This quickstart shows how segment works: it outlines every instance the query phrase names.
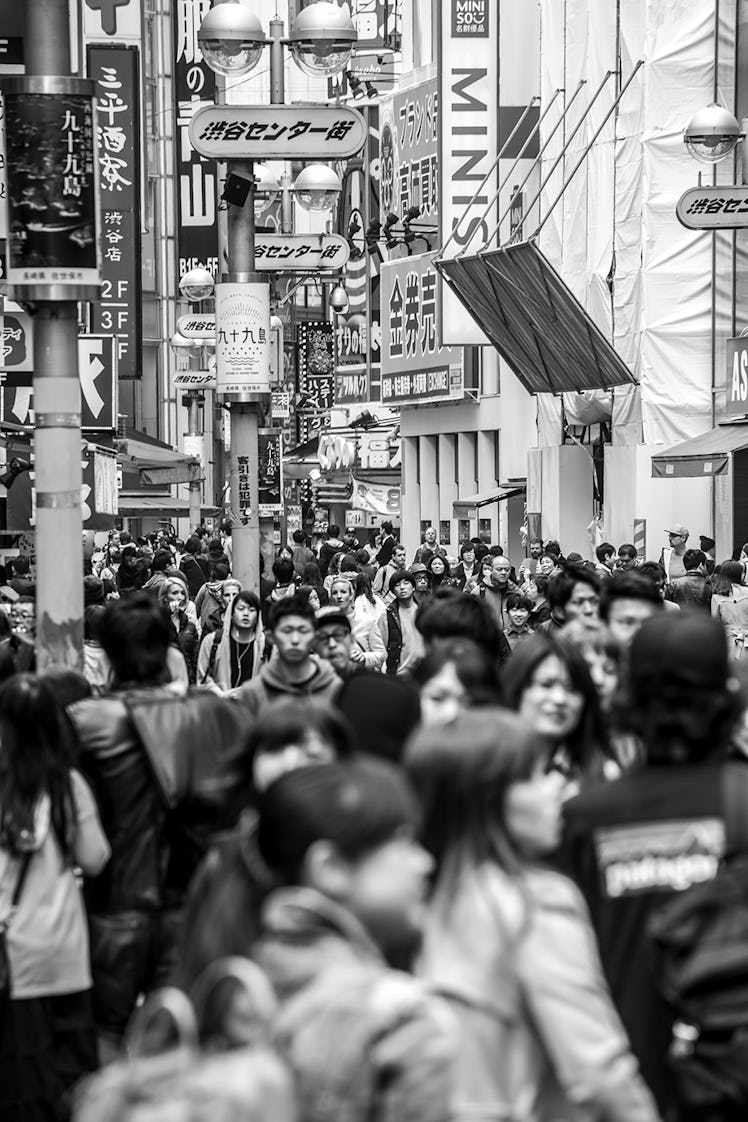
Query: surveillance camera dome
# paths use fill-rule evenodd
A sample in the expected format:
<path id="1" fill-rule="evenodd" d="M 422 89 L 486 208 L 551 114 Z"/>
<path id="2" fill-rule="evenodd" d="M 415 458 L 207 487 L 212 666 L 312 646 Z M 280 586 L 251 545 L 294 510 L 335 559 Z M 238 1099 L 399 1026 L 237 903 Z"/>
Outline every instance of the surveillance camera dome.
<path id="1" fill-rule="evenodd" d="M 179 283 L 180 292 L 187 299 L 191 301 L 198 301 L 210 297 L 214 290 L 214 277 L 206 268 L 198 267 L 190 270 L 181 277 Z"/>
<path id="2" fill-rule="evenodd" d="M 335 312 L 342 313 L 348 309 L 349 305 L 349 299 L 345 288 L 341 285 L 336 285 L 330 294 L 329 301 L 330 305 Z"/>
<path id="3" fill-rule="evenodd" d="M 727 110 L 717 104 L 712 104 L 695 113 L 684 132 L 684 141 L 690 154 L 699 161 L 709 163 L 716 163 L 730 155 L 741 137 L 740 125 L 735 117 Z"/>

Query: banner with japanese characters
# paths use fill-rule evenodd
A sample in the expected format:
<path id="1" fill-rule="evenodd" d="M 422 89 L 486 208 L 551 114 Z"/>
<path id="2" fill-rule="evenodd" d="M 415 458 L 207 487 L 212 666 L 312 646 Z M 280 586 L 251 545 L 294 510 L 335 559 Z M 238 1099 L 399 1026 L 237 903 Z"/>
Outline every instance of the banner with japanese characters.
<path id="1" fill-rule="evenodd" d="M 259 459 L 258 471 L 259 475 L 258 488 L 258 513 L 260 517 L 270 517 L 283 512 L 282 457 L 282 444 L 281 433 L 276 430 L 260 430 L 258 441 Z"/>
<path id="2" fill-rule="evenodd" d="M 205 267 L 217 277 L 221 271 L 218 267 L 218 238 L 216 220 L 217 194 L 217 166 L 214 162 L 203 160 L 191 144 L 188 133 L 190 123 L 195 111 L 214 104 L 215 76 L 205 62 L 198 44 L 197 35 L 201 22 L 211 7 L 211 0 L 172 0 L 174 49 L 175 154 L 177 197 L 177 259 L 179 276 L 198 266 Z"/>
<path id="3" fill-rule="evenodd" d="M 81 430 L 87 433 L 110 433 L 117 430 L 117 379 L 116 340 L 110 335 L 79 335 L 78 340 L 78 362 L 81 390 Z M 32 425 L 34 421 L 32 371 L 25 372 L 11 372 L 4 376 L 0 398 L 0 422 L 5 421 L 23 425 Z"/>
<path id="4" fill-rule="evenodd" d="M 403 219 L 411 207 L 419 207 L 421 212 L 414 220 L 413 231 L 417 232 L 419 224 L 435 226 L 438 220 L 438 99 L 437 78 L 432 78 L 412 88 L 397 93 L 392 97 L 383 101 L 380 109 L 381 151 L 380 176 L 381 220 L 383 224 L 389 212 Z M 415 252 L 422 252 L 427 246 L 419 239 L 418 244 L 413 243 Z"/>
<path id="5" fill-rule="evenodd" d="M 296 413 L 298 424 L 298 439 L 302 443 L 331 424 L 330 412 L 334 404 L 335 358 L 334 333 L 332 325 L 324 321 L 299 323 L 297 327 L 297 386 Z"/>
<path id="6" fill-rule="evenodd" d="M 219 394 L 270 393 L 270 294 L 269 285 L 264 282 L 227 283 L 216 284 L 215 306 L 216 328 L 216 387 Z"/>
<path id="7" fill-rule="evenodd" d="M 463 398 L 463 356 L 461 347 L 440 347 L 439 302 L 437 298 L 437 275 L 433 264 L 434 253 L 384 263 L 381 270 L 383 321 L 381 393 L 382 403 L 391 406 Z"/>
<path id="8" fill-rule="evenodd" d="M 101 298 L 93 303 L 92 324 L 93 332 L 111 335 L 116 341 L 119 378 L 136 379 L 142 376 L 141 353 L 142 349 L 140 201 L 139 52 L 137 46 L 97 46 L 88 47 L 88 74 L 96 84 L 97 158 L 101 215 L 103 271 Z"/>

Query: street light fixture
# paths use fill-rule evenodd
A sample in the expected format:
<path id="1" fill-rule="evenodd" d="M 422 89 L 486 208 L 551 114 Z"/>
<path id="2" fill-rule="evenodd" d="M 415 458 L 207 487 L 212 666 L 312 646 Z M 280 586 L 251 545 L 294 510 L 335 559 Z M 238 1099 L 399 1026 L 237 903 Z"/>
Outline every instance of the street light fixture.
<path id="1" fill-rule="evenodd" d="M 298 203 L 304 209 L 311 212 L 328 210 L 333 207 L 341 190 L 341 182 L 334 169 L 325 164 L 313 163 L 305 166 L 296 178 L 293 189 Z"/>
<path id="2" fill-rule="evenodd" d="M 266 165 L 254 164 L 255 185 L 254 208 L 255 216 L 258 217 L 272 206 L 277 199 L 280 191 L 279 181 Z"/>
<path id="3" fill-rule="evenodd" d="M 227 76 L 243 76 L 252 71 L 258 63 L 267 40 L 259 17 L 237 0 L 225 0 L 207 11 L 198 31 L 198 42 L 207 65 L 215 72 Z"/>
<path id="4" fill-rule="evenodd" d="M 357 38 L 356 29 L 348 12 L 334 3 L 320 2 L 309 5 L 298 14 L 292 26 L 290 36 L 290 46 L 292 57 L 301 70 L 314 77 L 329 77 L 339 73 L 347 66 L 352 57 Z"/>
<path id="5" fill-rule="evenodd" d="M 684 142 L 689 152 L 696 160 L 707 163 L 716 163 L 726 158 L 732 153 L 742 136 L 738 121 L 728 110 L 718 104 L 714 103 L 695 113 L 684 131 Z"/>
<path id="6" fill-rule="evenodd" d="M 212 297 L 214 290 L 214 277 L 206 268 L 198 267 L 190 270 L 181 277 L 179 283 L 180 292 L 184 298 L 191 302 L 195 302 Z"/>

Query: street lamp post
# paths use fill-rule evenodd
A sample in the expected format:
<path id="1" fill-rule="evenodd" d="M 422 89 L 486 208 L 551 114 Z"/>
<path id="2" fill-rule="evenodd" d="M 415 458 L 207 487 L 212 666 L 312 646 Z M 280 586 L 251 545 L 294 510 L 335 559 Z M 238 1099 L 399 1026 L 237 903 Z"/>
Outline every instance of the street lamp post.
<path id="1" fill-rule="evenodd" d="M 303 10 L 294 22 L 289 41 L 284 38 L 284 24 L 278 17 L 271 22 L 269 41 L 257 16 L 235 0 L 225 0 L 207 12 L 197 35 L 206 63 L 219 74 L 236 77 L 248 74 L 258 63 L 264 47 L 270 45 L 270 77 L 271 105 L 284 105 L 283 45 L 288 42 L 296 63 L 310 75 L 329 76 L 344 68 L 349 62 L 357 36 L 349 15 L 334 3 L 318 2 Z M 260 527 L 259 522 L 259 429 L 260 395 L 251 391 L 223 395 L 231 409 L 231 451 L 230 472 L 232 512 L 237 516 L 232 527 L 233 572 L 245 588 L 259 588 Z M 260 372 L 269 390 L 270 321 L 268 281 L 255 271 L 255 177 L 251 159 L 227 159 L 227 182 L 240 180 L 241 194 L 224 193 L 228 208 L 228 274 L 221 278 L 216 297 L 222 288 L 236 292 L 245 287 L 253 309 L 244 329 L 257 335 L 264 350 L 257 350 L 266 369 Z M 227 346 L 221 330 L 221 302 L 217 297 L 216 314 L 219 390 L 223 347 Z M 317 202 L 323 193 L 311 191 L 311 195 Z"/>

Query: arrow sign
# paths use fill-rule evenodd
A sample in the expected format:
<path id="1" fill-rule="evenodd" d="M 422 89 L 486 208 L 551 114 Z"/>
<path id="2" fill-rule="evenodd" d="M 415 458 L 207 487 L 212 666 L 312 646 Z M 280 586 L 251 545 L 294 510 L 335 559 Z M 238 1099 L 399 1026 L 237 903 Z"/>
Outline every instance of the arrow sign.
<path id="1" fill-rule="evenodd" d="M 364 145 L 367 134 L 364 118 L 358 111 L 346 106 L 297 105 L 257 106 L 206 106 L 198 110 L 191 119 L 188 132 L 192 147 L 203 156 L 215 160 L 238 159 L 265 161 L 273 159 L 323 159 L 330 162 L 355 155 Z"/>
<path id="2" fill-rule="evenodd" d="M 680 198 L 676 206 L 676 215 L 683 226 L 690 229 L 738 229 L 748 227 L 748 186 L 718 186 L 696 187 L 687 190 Z"/>

